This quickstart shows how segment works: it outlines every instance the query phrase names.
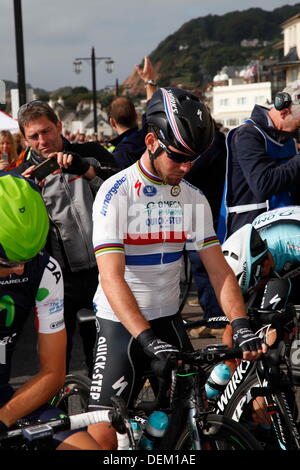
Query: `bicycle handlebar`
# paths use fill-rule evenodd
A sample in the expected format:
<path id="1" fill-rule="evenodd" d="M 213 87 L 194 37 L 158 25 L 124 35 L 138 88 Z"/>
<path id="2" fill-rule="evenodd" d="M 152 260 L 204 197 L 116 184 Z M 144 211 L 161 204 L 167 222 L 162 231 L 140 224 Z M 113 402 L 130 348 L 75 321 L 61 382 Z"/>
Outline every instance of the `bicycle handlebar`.
<path id="1" fill-rule="evenodd" d="M 67 416 L 52 421 L 39 423 L 37 424 L 24 426 L 18 429 L 15 429 L 7 432 L 7 434 L 0 437 L 0 443 L 18 438 L 23 438 L 30 441 L 47 437 L 48 436 L 52 436 L 54 432 L 57 432 L 61 430 L 75 430 L 86 427 L 91 424 L 95 424 L 101 422 L 106 422 L 110 423 L 112 420 L 113 410 L 99 410 L 79 414 L 71 416 Z"/>
<path id="2" fill-rule="evenodd" d="M 117 423 L 118 414 L 118 410 L 115 405 L 114 409 L 106 410 L 100 410 L 83 413 L 71 416 L 67 416 L 47 422 L 24 426 L 20 428 L 8 431 L 6 435 L 0 436 L 0 444 L 15 439 L 22 438 L 31 441 L 53 435 L 53 433 L 63 430 L 74 430 L 86 427 L 91 424 L 95 424 L 100 422 Z M 242 357 L 242 349 L 220 349 L 220 345 L 215 345 L 214 349 L 204 349 L 191 352 L 177 352 L 171 359 L 172 367 L 175 368 L 174 359 L 178 364 L 178 361 L 183 361 L 187 364 L 194 364 L 201 365 L 217 363 L 226 359 Z M 141 407 L 145 411 L 150 411 L 156 409 L 162 398 L 165 394 L 165 390 L 164 386 L 167 382 L 164 376 L 160 383 L 160 389 L 156 399 L 150 403 L 151 407 L 147 410 Z M 118 400 L 112 399 L 112 403 L 116 404 Z"/>

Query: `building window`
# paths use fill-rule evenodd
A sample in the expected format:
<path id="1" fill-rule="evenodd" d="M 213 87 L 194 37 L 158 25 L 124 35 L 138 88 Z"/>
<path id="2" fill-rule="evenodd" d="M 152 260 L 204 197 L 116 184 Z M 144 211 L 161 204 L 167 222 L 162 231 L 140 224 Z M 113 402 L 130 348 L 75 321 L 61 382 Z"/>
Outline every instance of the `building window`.
<path id="1" fill-rule="evenodd" d="M 237 104 L 242 105 L 240 104 L 245 104 L 246 102 L 246 98 L 244 97 L 238 97 L 237 100 Z"/>
<path id="2" fill-rule="evenodd" d="M 225 98 L 224 99 L 220 99 L 220 106 L 228 106 L 229 103 L 228 102 L 229 100 Z"/>
<path id="3" fill-rule="evenodd" d="M 290 72 L 290 81 L 292 82 L 297 80 L 298 78 L 298 68 L 294 68 L 296 69 L 291 69 Z"/>
<path id="4" fill-rule="evenodd" d="M 258 104 L 262 104 L 266 103 L 267 100 L 265 96 L 256 96 L 254 99 L 254 103 Z"/>
<path id="5" fill-rule="evenodd" d="M 229 126 L 237 126 L 238 124 L 238 120 L 235 118 L 231 118 L 233 119 L 228 119 L 226 123 L 228 127 Z"/>

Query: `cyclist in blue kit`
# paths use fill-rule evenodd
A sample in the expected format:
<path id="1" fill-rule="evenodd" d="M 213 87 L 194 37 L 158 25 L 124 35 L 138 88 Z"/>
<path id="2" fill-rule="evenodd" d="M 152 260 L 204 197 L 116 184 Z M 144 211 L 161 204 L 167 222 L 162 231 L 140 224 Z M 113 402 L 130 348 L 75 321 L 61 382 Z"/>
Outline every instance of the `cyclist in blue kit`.
<path id="1" fill-rule="evenodd" d="M 149 367 L 151 360 L 166 362 L 171 353 L 180 349 L 189 350 L 191 346 L 178 310 L 181 257 L 185 243 L 191 243 L 198 253 L 208 273 L 216 294 L 238 337 L 244 351 L 244 359 L 256 360 L 262 353 L 261 341 L 250 330 L 241 293 L 233 273 L 226 263 L 213 227 L 211 210 L 203 193 L 183 179 L 195 160 L 201 156 L 213 141 L 213 121 L 205 105 L 196 97 L 185 90 L 172 88 L 161 88 L 155 92 L 147 106 L 147 116 L 148 132 L 145 139 L 146 149 L 139 161 L 105 181 L 97 194 L 93 210 L 93 241 L 99 272 L 99 285 L 94 298 L 98 336 L 97 338 L 89 406 L 90 410 L 111 408 L 111 395 L 120 395 L 129 406 L 136 396 L 140 379 L 145 368 Z M 89 431 L 104 449 L 113 449 L 117 446 L 116 436 L 107 423 L 100 423 L 89 427 Z"/>
<path id="2" fill-rule="evenodd" d="M 52 408 L 46 404 L 64 383 L 66 364 L 66 336 L 63 312 L 63 281 L 60 267 L 56 260 L 42 250 L 46 242 L 49 226 L 47 210 L 37 187 L 28 180 L 13 173 L 9 174 L 1 171 L 0 176 L 0 342 L 0 434 L 4 434 L 21 418 L 48 420 L 56 417 L 62 412 L 58 409 Z M 38 341 L 39 371 L 15 391 L 9 383 L 12 357 L 17 341 L 26 321 L 29 317 L 34 308 Z M 67 450 L 88 449 L 100 449 L 86 431 L 57 433 L 53 436 L 51 448 Z"/>
<path id="3" fill-rule="evenodd" d="M 291 278 L 291 291 L 289 297 L 289 301 L 299 305 L 300 243 L 300 206 L 287 206 L 264 212 L 254 219 L 253 224 L 246 224 L 229 237 L 222 245 L 223 254 L 236 275 L 246 301 L 251 292 L 263 293 L 265 285 L 270 278 Z M 227 324 L 223 338 L 226 344 L 231 345 L 232 328 Z"/>

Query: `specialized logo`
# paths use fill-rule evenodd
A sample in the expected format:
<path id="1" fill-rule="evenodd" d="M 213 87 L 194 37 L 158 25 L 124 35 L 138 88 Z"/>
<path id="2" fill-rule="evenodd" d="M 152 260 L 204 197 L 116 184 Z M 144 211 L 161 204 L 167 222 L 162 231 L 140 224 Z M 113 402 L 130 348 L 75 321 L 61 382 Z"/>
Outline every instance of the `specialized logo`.
<path id="1" fill-rule="evenodd" d="M 279 302 L 280 304 L 281 299 L 278 295 L 277 293 L 269 302 L 270 305 L 273 305 L 272 309 L 276 309 L 276 308 L 278 304 Z"/>
<path id="2" fill-rule="evenodd" d="M 137 195 L 140 196 L 140 194 L 142 183 L 138 180 L 137 180 L 134 187 L 135 187 L 136 190 L 137 188 Z"/>
<path id="3" fill-rule="evenodd" d="M 127 387 L 128 383 L 129 382 L 125 381 L 125 377 L 123 376 L 111 386 L 115 390 L 117 390 L 116 395 L 119 396 L 120 396 L 126 387 Z"/>
<path id="4" fill-rule="evenodd" d="M 143 191 L 144 195 L 148 197 L 152 197 L 156 195 L 157 193 L 157 189 L 153 186 L 149 185 L 145 185 L 147 186 L 144 186 Z"/>
<path id="5" fill-rule="evenodd" d="M 175 197 L 179 195 L 181 191 L 181 189 L 179 185 L 175 185 L 171 187 L 171 195 Z"/>

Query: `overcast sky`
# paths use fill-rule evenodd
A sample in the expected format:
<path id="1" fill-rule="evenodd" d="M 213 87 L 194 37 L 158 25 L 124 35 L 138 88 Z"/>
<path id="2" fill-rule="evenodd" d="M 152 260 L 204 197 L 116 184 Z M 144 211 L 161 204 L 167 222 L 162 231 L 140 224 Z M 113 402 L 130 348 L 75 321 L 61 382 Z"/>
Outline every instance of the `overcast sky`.
<path id="1" fill-rule="evenodd" d="M 259 0 L 242 0 L 240 8 L 236 8 L 236 0 L 85 0 L 22 0 L 22 7 L 26 82 L 35 87 L 39 87 L 51 91 L 66 85 L 75 86 L 83 85 L 91 89 L 91 69 L 90 62 L 83 63 L 82 73 L 78 75 L 74 73 L 73 62 L 76 57 L 91 57 L 91 47 L 94 45 L 97 57 L 110 56 L 115 62 L 115 68 L 112 74 L 106 74 L 104 60 L 97 64 L 97 89 L 114 84 L 117 78 L 121 84 L 130 75 L 135 64 L 140 62 L 144 56 L 152 52 L 162 40 L 179 29 L 183 23 L 195 18 L 213 14 L 219 15 L 236 10 L 245 10 L 252 7 L 259 7 L 269 11 L 286 4 L 294 5 L 300 1 L 270 0 L 263 2 Z M 0 0 L 0 79 L 17 81 L 17 73 L 13 0 Z"/>

